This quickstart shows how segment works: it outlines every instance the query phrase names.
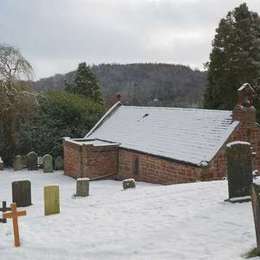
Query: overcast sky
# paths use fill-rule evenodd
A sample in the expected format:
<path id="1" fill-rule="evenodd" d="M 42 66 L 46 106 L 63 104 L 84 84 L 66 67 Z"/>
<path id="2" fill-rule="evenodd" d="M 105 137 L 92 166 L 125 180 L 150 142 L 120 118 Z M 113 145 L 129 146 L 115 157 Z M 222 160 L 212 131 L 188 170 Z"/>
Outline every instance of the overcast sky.
<path id="1" fill-rule="evenodd" d="M 260 13 L 260 0 L 250 0 L 246 1 L 234 0 L 0 0 L 0 29 L 1 43 L 12 45 L 20 49 L 22 53 L 33 65 L 35 72 L 35 79 L 50 76 L 56 73 L 63 73 L 76 69 L 78 63 L 85 60 L 88 64 L 111 63 L 160 62 L 185 64 L 195 68 L 203 68 L 203 65 L 208 59 L 211 48 L 211 42 L 214 36 L 216 28 L 220 19 L 225 16 L 227 12 L 243 2 L 247 2 L 250 9 Z"/>

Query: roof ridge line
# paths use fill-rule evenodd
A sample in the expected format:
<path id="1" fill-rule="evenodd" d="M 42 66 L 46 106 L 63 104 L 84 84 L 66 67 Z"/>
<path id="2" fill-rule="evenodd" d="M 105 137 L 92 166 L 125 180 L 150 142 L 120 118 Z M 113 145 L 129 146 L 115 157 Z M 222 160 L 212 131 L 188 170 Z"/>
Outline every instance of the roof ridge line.
<path id="1" fill-rule="evenodd" d="M 187 107 L 169 107 L 157 106 L 159 107 L 155 106 L 142 106 L 126 105 L 122 105 L 122 107 L 134 108 L 147 109 L 167 109 L 172 110 L 170 109 L 175 110 L 197 110 L 204 111 L 202 110 L 206 111 L 219 112 L 232 112 L 232 110 L 213 109 L 197 108 L 189 107 L 191 108 Z"/>

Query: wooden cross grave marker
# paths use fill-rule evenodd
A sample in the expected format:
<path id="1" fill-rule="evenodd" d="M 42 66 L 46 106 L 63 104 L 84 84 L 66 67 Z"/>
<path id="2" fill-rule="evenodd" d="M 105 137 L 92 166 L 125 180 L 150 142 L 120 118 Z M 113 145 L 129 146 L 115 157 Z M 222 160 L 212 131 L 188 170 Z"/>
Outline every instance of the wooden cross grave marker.
<path id="1" fill-rule="evenodd" d="M 17 203 L 12 203 L 11 206 L 11 211 L 9 212 L 4 213 L 3 216 L 5 218 L 12 218 L 13 222 L 14 240 L 15 247 L 19 247 L 20 245 L 19 233 L 18 222 L 18 217 L 20 216 L 24 216 L 26 215 L 26 211 L 17 211 L 16 204 Z"/>
<path id="2" fill-rule="evenodd" d="M 10 207 L 6 207 L 6 201 L 2 201 L 2 208 L 0 208 L 0 211 L 4 212 L 3 213 L 9 210 L 11 210 L 11 208 Z M 6 218 L 2 217 L 4 218 L 0 218 L 0 223 L 7 223 L 7 222 Z"/>

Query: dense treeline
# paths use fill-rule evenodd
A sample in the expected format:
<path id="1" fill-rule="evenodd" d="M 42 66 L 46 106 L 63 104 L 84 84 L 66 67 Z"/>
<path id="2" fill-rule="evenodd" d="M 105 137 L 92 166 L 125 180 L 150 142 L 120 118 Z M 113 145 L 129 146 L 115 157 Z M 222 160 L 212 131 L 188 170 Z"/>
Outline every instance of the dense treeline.
<path id="1" fill-rule="evenodd" d="M 31 74 L 32 68 L 30 64 L 21 54 L 18 50 L 10 46 L 0 45 L 0 100 L 1 104 L 0 109 L 0 157 L 2 157 L 6 165 L 11 165 L 16 154 L 24 155 L 30 151 L 34 151 L 41 155 L 49 153 L 55 156 L 62 155 L 62 149 L 63 137 L 84 137 L 85 135 L 97 121 L 104 112 L 103 99 L 100 90 L 100 85 L 95 76 L 84 62 L 80 64 L 76 72 L 75 76 L 71 82 L 67 82 L 65 90 L 55 91 L 47 91 L 43 93 L 38 93 L 29 88 L 29 76 L 26 81 L 22 81 L 27 75 Z"/>
<path id="2" fill-rule="evenodd" d="M 125 65 L 115 64 L 104 64 L 92 66 L 91 69 L 101 84 L 101 89 L 106 103 L 109 107 L 114 101 L 115 94 L 119 92 L 123 99 L 124 103 L 131 105 L 173 106 L 192 107 L 196 107 L 201 106 L 204 91 L 206 84 L 206 73 L 198 70 L 193 70 L 186 66 L 181 65 L 159 64 L 161 63 L 155 64 L 148 63 L 146 64 L 129 64 Z M 65 88 L 65 83 L 73 80 L 76 72 L 70 72 L 64 75 L 58 74 L 52 77 L 39 80 L 33 84 L 35 90 L 60 90 Z"/>

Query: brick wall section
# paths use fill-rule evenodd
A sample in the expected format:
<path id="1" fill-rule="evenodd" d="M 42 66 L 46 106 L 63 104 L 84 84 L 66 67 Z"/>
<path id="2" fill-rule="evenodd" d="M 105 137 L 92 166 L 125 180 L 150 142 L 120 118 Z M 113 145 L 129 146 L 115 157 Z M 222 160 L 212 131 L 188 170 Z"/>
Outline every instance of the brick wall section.
<path id="1" fill-rule="evenodd" d="M 200 179 L 201 172 L 201 168 L 191 166 L 191 165 L 175 162 L 172 160 L 164 159 L 159 157 L 128 150 L 124 149 L 119 149 L 119 162 L 118 179 L 133 178 L 138 181 L 143 181 L 152 183 L 167 184 L 173 184 L 189 182 L 193 182 Z M 139 161 L 138 170 L 136 172 L 135 165 L 135 161 L 137 157 Z"/>
<path id="2" fill-rule="evenodd" d="M 79 176 L 81 171 L 80 168 L 80 146 L 74 143 L 67 141 L 65 141 L 64 144 L 64 174 L 75 178 Z"/>
<path id="3" fill-rule="evenodd" d="M 68 141 L 64 141 L 64 174 L 75 178 L 80 177 L 88 177 L 91 179 L 108 175 L 116 175 L 118 171 L 118 146 L 98 146 L 79 144 Z M 81 165 L 81 161 L 83 162 Z"/>
<path id="4" fill-rule="evenodd" d="M 84 145 L 83 148 L 83 173 L 82 177 L 94 178 L 109 175 L 116 175 L 118 171 L 118 147 L 116 146 L 102 146 Z"/>

